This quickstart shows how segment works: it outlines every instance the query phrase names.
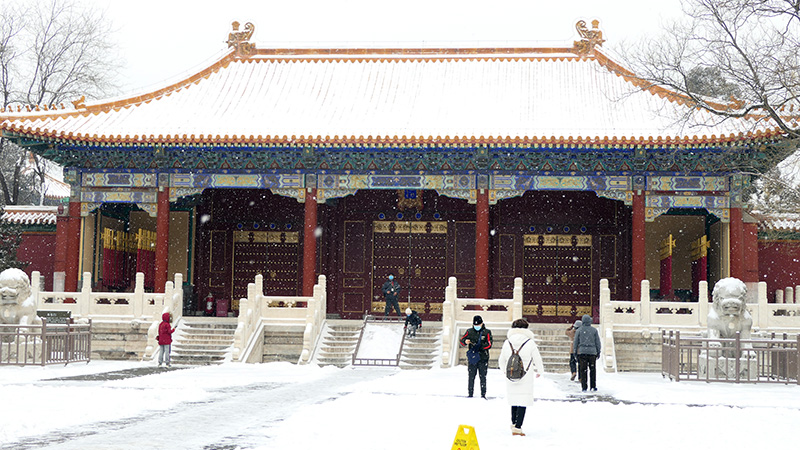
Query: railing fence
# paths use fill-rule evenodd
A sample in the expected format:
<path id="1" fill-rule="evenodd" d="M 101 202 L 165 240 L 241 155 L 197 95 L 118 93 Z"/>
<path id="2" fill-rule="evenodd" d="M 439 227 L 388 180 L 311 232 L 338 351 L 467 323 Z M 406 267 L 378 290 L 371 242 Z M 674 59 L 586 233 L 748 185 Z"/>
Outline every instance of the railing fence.
<path id="1" fill-rule="evenodd" d="M 87 362 L 91 361 L 91 319 L 87 323 L 49 324 L 43 317 L 41 325 L 12 325 L 6 324 L 0 325 L 0 365 L 41 365 L 76 362 Z"/>
<path id="2" fill-rule="evenodd" d="M 754 383 L 800 383 L 800 333 L 795 339 L 791 339 L 785 334 L 781 337 L 776 337 L 773 333 L 770 339 L 742 339 L 737 331 L 735 338 L 723 339 L 714 339 L 697 336 L 681 335 L 680 331 L 664 331 L 662 333 L 662 375 L 676 381 L 687 380 L 713 382 Z"/>

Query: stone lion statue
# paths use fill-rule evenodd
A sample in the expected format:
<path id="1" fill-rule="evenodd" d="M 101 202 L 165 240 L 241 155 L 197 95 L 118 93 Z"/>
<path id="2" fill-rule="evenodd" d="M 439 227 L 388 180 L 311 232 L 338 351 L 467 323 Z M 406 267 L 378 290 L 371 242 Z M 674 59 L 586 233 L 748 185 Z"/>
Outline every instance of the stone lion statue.
<path id="1" fill-rule="evenodd" d="M 37 325 L 42 323 L 36 312 L 36 300 L 33 298 L 29 278 L 25 272 L 16 268 L 10 268 L 0 272 L 0 323 L 4 324 Z"/>
<path id="2" fill-rule="evenodd" d="M 753 320 L 746 304 L 746 285 L 740 280 L 736 278 L 725 278 L 716 283 L 712 292 L 713 304 L 709 311 L 707 323 L 708 329 L 708 337 L 712 339 L 727 339 L 734 338 L 739 331 L 741 339 L 750 339 Z M 719 343 L 712 343 L 712 346 L 720 347 Z M 743 344 L 743 348 L 751 346 Z M 739 356 L 730 354 L 724 356 Z"/>

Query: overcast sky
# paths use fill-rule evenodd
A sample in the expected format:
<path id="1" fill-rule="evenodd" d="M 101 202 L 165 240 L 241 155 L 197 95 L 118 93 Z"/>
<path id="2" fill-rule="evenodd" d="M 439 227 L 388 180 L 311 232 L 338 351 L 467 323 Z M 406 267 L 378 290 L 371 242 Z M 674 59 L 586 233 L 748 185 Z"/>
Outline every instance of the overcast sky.
<path id="1" fill-rule="evenodd" d="M 387 1 L 365 0 L 143 0 L 131 1 L 109 0 L 84 0 L 105 11 L 117 30 L 114 39 L 118 44 L 123 64 L 120 81 L 124 92 L 139 91 L 196 71 L 214 61 L 226 51 L 226 40 L 233 20 L 255 24 L 254 41 L 262 46 L 316 42 L 321 46 L 361 43 L 422 42 L 426 44 L 458 42 L 464 45 L 484 45 L 504 41 L 535 43 L 541 45 L 568 45 L 577 38 L 574 26 L 579 19 L 599 19 L 608 46 L 616 46 L 656 33 L 664 22 L 682 15 L 679 0 L 648 1 L 644 0 L 569 0 L 560 1 L 532 0 L 462 0 L 458 1 L 422 0 Z"/>

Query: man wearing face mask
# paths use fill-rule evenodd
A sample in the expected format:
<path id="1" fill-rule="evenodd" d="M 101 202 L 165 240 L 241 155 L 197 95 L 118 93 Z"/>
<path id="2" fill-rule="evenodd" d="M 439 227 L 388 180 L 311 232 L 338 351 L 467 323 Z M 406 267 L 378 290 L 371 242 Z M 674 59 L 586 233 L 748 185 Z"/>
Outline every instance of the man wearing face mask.
<path id="1" fill-rule="evenodd" d="M 468 397 L 473 397 L 475 377 L 477 373 L 480 377 L 481 397 L 485 399 L 487 387 L 486 379 L 489 359 L 489 350 L 492 346 L 492 332 L 486 328 L 480 315 L 475 315 L 473 319 L 473 327 L 468 329 L 460 340 L 461 345 L 477 350 L 480 358 L 473 364 L 468 364 Z"/>
<path id="2" fill-rule="evenodd" d="M 382 291 L 384 295 L 386 304 L 385 309 L 385 317 L 387 317 L 392 309 L 393 307 L 399 317 L 404 317 L 400 310 L 398 299 L 398 295 L 401 288 L 399 283 L 394 280 L 394 276 L 390 273 L 388 276 L 388 281 L 385 282 L 382 287 Z"/>

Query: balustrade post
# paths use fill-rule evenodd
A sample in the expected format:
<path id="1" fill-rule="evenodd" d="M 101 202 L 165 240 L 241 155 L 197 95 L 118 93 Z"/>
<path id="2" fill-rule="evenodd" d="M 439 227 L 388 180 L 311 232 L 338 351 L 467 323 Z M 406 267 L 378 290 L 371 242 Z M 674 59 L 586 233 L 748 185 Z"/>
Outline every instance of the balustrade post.
<path id="1" fill-rule="evenodd" d="M 135 282 L 133 304 L 133 309 L 132 313 L 134 318 L 143 318 L 144 314 L 144 274 L 141 272 L 137 272 L 135 276 Z M 161 317 L 153 317 L 152 320 L 159 320 Z"/>
<path id="2" fill-rule="evenodd" d="M 646 279 L 641 281 L 640 316 L 640 324 L 645 326 L 649 326 L 651 322 L 650 292 L 650 281 Z"/>
<path id="3" fill-rule="evenodd" d="M 708 282 L 705 280 L 701 280 L 698 285 L 699 286 L 698 303 L 698 324 L 702 327 L 707 327 L 707 320 L 709 304 L 708 297 Z"/>
<path id="4" fill-rule="evenodd" d="M 172 314 L 170 307 L 170 300 L 174 292 L 174 285 L 172 281 L 168 281 L 165 283 L 164 296 L 164 308 L 161 313 L 168 312 Z M 158 320 L 161 318 L 157 317 L 153 320 Z"/>
<path id="5" fill-rule="evenodd" d="M 754 321 L 754 325 L 759 327 L 761 329 L 768 329 L 770 325 L 770 315 L 769 306 L 767 300 L 767 283 L 762 281 L 758 283 L 758 292 L 757 303 L 758 315 L 757 320 Z"/>
<path id="6" fill-rule="evenodd" d="M 675 374 L 675 378 L 676 382 L 680 381 L 680 367 L 679 365 L 681 349 L 680 348 L 680 331 L 675 331 L 675 351 L 672 356 L 671 365 Z"/>
<path id="7" fill-rule="evenodd" d="M 87 272 L 84 272 L 80 295 L 78 300 L 79 304 L 78 309 L 80 312 L 81 317 L 90 317 L 91 311 L 93 304 L 91 293 L 92 293 L 91 284 L 91 273 Z"/>
<path id="8" fill-rule="evenodd" d="M 738 384 L 740 381 L 740 374 L 741 366 L 740 368 L 742 354 L 741 353 L 741 340 L 740 331 L 736 331 L 734 339 L 734 347 L 735 367 L 736 373 L 735 382 Z"/>
<path id="9" fill-rule="evenodd" d="M 786 287 L 785 291 L 784 302 L 785 303 L 790 304 L 795 302 L 794 297 L 794 289 L 791 287 Z"/>
<path id="10" fill-rule="evenodd" d="M 800 303 L 798 297 L 800 297 L 800 285 L 796 286 L 795 285 L 794 292 L 795 292 L 794 303 Z"/>
<path id="11" fill-rule="evenodd" d="M 775 302 L 776 304 L 780 304 L 784 303 L 784 293 L 782 289 L 776 289 L 775 294 Z"/>
<path id="12" fill-rule="evenodd" d="M 263 274 L 257 274 L 255 278 L 255 288 L 254 295 L 251 306 L 256 312 L 259 317 L 264 317 L 263 302 L 264 291 L 263 290 Z M 249 296 L 249 290 L 248 293 Z"/>
<path id="13" fill-rule="evenodd" d="M 521 277 L 516 277 L 514 280 L 513 296 L 512 315 L 512 322 L 523 317 L 523 282 Z"/>
<path id="14" fill-rule="evenodd" d="M 172 309 L 175 313 L 175 315 L 173 323 L 177 324 L 178 320 L 182 317 L 184 294 L 183 289 L 183 280 L 182 273 L 179 272 L 174 274 L 174 292 L 172 298 Z"/>
<path id="15" fill-rule="evenodd" d="M 33 271 L 31 275 L 31 294 L 35 300 L 36 308 L 41 310 L 42 306 L 40 303 L 39 295 L 40 289 L 40 271 Z"/>

